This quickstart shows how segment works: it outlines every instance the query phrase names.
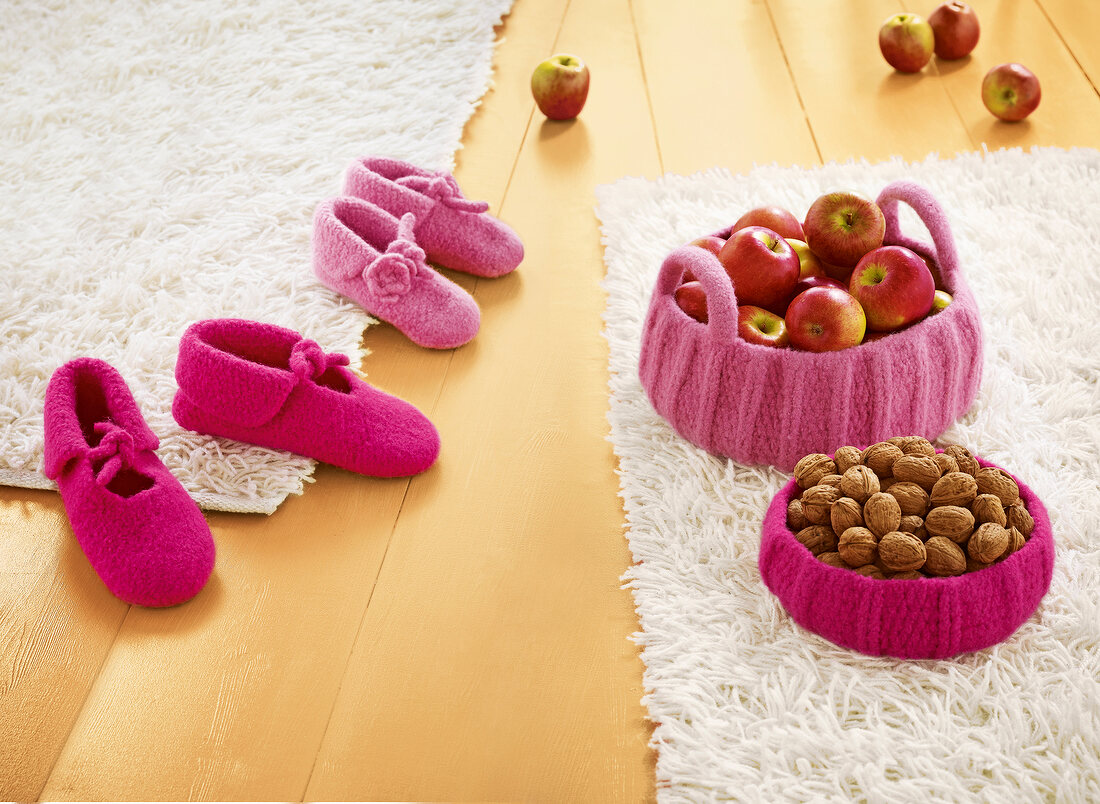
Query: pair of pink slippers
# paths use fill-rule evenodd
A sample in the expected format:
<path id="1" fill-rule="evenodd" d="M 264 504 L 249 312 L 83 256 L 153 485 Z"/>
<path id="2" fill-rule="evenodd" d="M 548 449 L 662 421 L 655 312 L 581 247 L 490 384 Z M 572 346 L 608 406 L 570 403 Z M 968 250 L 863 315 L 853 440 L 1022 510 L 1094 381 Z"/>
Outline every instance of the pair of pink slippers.
<path id="1" fill-rule="evenodd" d="M 406 162 L 378 157 L 356 159 L 347 172 L 343 195 L 323 201 L 314 213 L 312 245 L 314 272 L 327 287 L 355 301 L 369 313 L 392 324 L 419 346 L 442 349 L 455 348 L 474 338 L 480 326 L 480 311 L 474 299 L 463 289 L 434 270 L 429 263 L 481 277 L 498 277 L 513 271 L 523 259 L 523 245 L 513 230 L 488 213 L 487 203 L 466 200 L 451 173 L 426 171 Z"/>
<path id="2" fill-rule="evenodd" d="M 245 320 L 221 319 L 196 322 L 182 336 L 175 373 L 179 388 L 171 408 L 176 421 L 187 429 L 297 453 L 365 475 L 383 477 L 413 476 L 431 467 L 438 455 L 441 441 L 433 424 L 411 404 L 373 388 L 347 368 L 350 359 L 341 354 L 326 354 L 318 344 L 282 327 Z M 56 481 L 74 533 L 87 558 L 110 591 L 125 602 L 151 607 L 173 606 L 191 598 L 203 588 L 213 568 L 215 551 L 212 534 L 197 505 L 155 454 L 160 441 L 147 425 L 123 377 L 104 360 L 80 357 L 61 366 L 50 379 L 45 398 L 45 475 Z"/>

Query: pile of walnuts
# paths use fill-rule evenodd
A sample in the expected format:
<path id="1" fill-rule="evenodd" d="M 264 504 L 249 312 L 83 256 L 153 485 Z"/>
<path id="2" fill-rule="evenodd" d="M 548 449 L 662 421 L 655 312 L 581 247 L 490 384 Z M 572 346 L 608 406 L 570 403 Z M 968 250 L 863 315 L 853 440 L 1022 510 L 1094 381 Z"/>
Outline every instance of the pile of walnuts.
<path id="1" fill-rule="evenodd" d="M 953 576 L 982 569 L 1022 548 L 1034 529 L 1034 521 L 1020 498 L 1018 484 L 1000 468 L 980 467 L 968 449 L 954 444 L 939 452 L 922 436 L 895 437 L 860 450 L 852 446 L 840 447 L 832 458 L 821 453 L 806 455 L 794 468 L 796 482 L 803 491 L 800 498 L 792 499 L 787 507 L 787 523 L 799 541 L 821 561 L 874 578 L 910 579 Z"/>

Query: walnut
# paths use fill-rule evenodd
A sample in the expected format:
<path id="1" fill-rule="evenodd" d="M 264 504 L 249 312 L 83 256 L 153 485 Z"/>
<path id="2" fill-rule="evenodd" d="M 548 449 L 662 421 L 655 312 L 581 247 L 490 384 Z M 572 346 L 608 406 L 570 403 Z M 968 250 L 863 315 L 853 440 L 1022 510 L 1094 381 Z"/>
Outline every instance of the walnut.
<path id="1" fill-rule="evenodd" d="M 910 570 L 916 570 L 922 567 L 926 560 L 926 553 L 925 544 L 911 534 L 898 531 L 891 531 L 883 536 L 879 542 L 879 555 L 884 565 L 890 570 L 898 572 Z"/>
<path id="2" fill-rule="evenodd" d="M 816 485 L 827 485 L 835 487 L 838 487 L 842 475 L 834 473 L 823 476 Z"/>
<path id="3" fill-rule="evenodd" d="M 841 495 L 836 487 L 825 485 L 815 485 L 804 491 L 801 497 L 803 512 L 807 520 L 813 524 L 824 525 L 830 523 L 830 509 L 832 505 Z"/>
<path id="4" fill-rule="evenodd" d="M 1007 518 L 1006 513 L 999 499 L 993 494 L 982 494 L 977 496 L 971 504 L 970 509 L 974 515 L 977 522 L 982 523 L 992 522 L 1003 527 L 1007 526 Z"/>
<path id="5" fill-rule="evenodd" d="M 984 564 L 990 564 L 1002 555 L 1010 545 L 1009 531 L 997 524 L 989 522 L 981 524 L 971 536 L 967 545 L 967 551 L 970 557 Z"/>
<path id="6" fill-rule="evenodd" d="M 835 451 L 834 458 L 836 468 L 836 472 L 842 475 L 851 467 L 860 464 L 861 460 L 861 451 L 857 448 L 853 446 L 842 446 Z"/>
<path id="7" fill-rule="evenodd" d="M 931 537 L 944 537 L 954 542 L 961 543 L 965 541 L 973 531 L 975 524 L 974 516 L 968 509 L 958 506 L 942 506 L 930 510 L 924 520 L 924 525 Z"/>
<path id="8" fill-rule="evenodd" d="M 929 537 L 922 517 L 914 515 L 904 515 L 897 529 L 903 532 L 911 533 L 916 536 L 922 541 L 926 541 Z"/>
<path id="9" fill-rule="evenodd" d="M 873 565 L 869 564 L 855 569 L 855 572 L 860 575 L 876 579 L 885 579 L 886 577 L 884 573 L 878 568 Z"/>
<path id="10" fill-rule="evenodd" d="M 942 475 L 960 471 L 959 466 L 955 459 L 946 453 L 941 452 L 931 456 L 939 468 Z"/>
<path id="11" fill-rule="evenodd" d="M 968 554 L 966 556 L 966 567 L 965 572 L 968 573 L 977 571 L 985 568 L 990 565 L 982 562 L 981 562 L 973 558 Z"/>
<path id="12" fill-rule="evenodd" d="M 1023 534 L 1016 528 L 1010 526 L 1007 530 L 1009 537 L 1009 544 L 1005 551 L 1000 558 L 1006 558 L 1013 553 L 1021 549 L 1026 544 L 1026 540 Z"/>
<path id="13" fill-rule="evenodd" d="M 887 442 L 879 442 L 868 447 L 863 451 L 860 462 L 871 468 L 880 478 L 892 475 L 892 467 L 895 460 L 903 455 L 901 449 Z"/>
<path id="14" fill-rule="evenodd" d="M 836 465 L 828 456 L 820 453 L 814 453 L 805 456 L 796 463 L 794 470 L 794 474 L 797 484 L 803 489 L 807 489 L 817 484 L 821 477 L 836 472 Z"/>
<path id="15" fill-rule="evenodd" d="M 993 467 L 982 467 L 975 476 L 978 492 L 984 494 L 992 494 L 998 497 L 1006 508 L 1015 504 L 1019 499 L 1019 488 L 1014 479 L 1001 469 Z"/>
<path id="16" fill-rule="evenodd" d="M 1006 510 L 1007 524 L 1019 530 L 1025 539 L 1029 538 L 1034 528 L 1034 520 L 1022 502 L 1018 502 L 1007 507 Z"/>
<path id="17" fill-rule="evenodd" d="M 922 518 L 929 509 L 930 498 L 928 493 L 917 484 L 906 481 L 898 481 L 888 486 L 888 493 L 897 500 L 903 516 L 914 515 Z"/>
<path id="18" fill-rule="evenodd" d="M 866 527 L 881 539 L 888 532 L 897 530 L 901 520 L 902 512 L 897 500 L 888 493 L 879 492 L 870 496 L 864 505 L 863 516 Z"/>
<path id="19" fill-rule="evenodd" d="M 894 573 L 888 576 L 890 580 L 917 580 L 924 579 L 926 576 L 921 572 L 914 570 Z"/>
<path id="20" fill-rule="evenodd" d="M 925 438 L 918 436 L 905 437 L 899 446 L 905 455 L 921 455 L 930 457 L 936 454 L 934 446 Z"/>
<path id="21" fill-rule="evenodd" d="M 968 474 L 961 472 L 953 472 L 942 477 L 936 482 L 931 491 L 930 498 L 933 507 L 946 505 L 967 506 L 977 497 L 977 486 L 975 478 Z"/>
<path id="22" fill-rule="evenodd" d="M 791 530 L 796 532 L 806 527 L 809 523 L 804 514 L 802 503 L 800 499 L 793 499 L 788 503 L 787 512 L 787 525 Z"/>
<path id="23" fill-rule="evenodd" d="M 930 493 L 935 483 L 941 477 L 939 468 L 933 459 L 925 455 L 906 455 L 895 461 L 893 468 L 896 481 L 915 483 Z"/>
<path id="24" fill-rule="evenodd" d="M 848 529 L 854 527 L 860 527 L 864 526 L 863 513 L 863 508 L 858 501 L 847 497 L 842 497 L 833 504 L 830 511 L 830 520 L 833 530 L 837 533 L 842 535 Z"/>
<path id="25" fill-rule="evenodd" d="M 861 465 L 850 467 L 843 475 L 840 484 L 840 491 L 846 496 L 854 499 L 858 502 L 863 503 L 873 494 L 879 492 L 880 484 L 877 475 L 868 467 Z"/>
<path id="26" fill-rule="evenodd" d="M 966 569 L 966 556 L 960 546 L 949 539 L 939 536 L 933 536 L 924 543 L 927 557 L 923 569 L 928 574 L 940 577 L 961 575 Z"/>
<path id="27" fill-rule="evenodd" d="M 838 552 L 845 562 L 851 567 L 860 567 L 871 563 L 875 560 L 878 538 L 869 530 L 862 527 L 852 527 L 842 533 L 838 542 Z"/>
<path id="28" fill-rule="evenodd" d="M 944 453 L 953 457 L 958 465 L 959 470 L 971 475 L 976 475 L 980 466 L 974 458 L 970 451 L 961 445 L 955 444 L 945 447 Z"/>
<path id="29" fill-rule="evenodd" d="M 848 568 L 848 566 L 843 560 L 839 552 L 831 551 L 820 553 L 817 557 L 819 561 L 828 565 L 843 568 Z"/>
<path id="30" fill-rule="evenodd" d="M 808 549 L 815 556 L 825 552 L 836 552 L 838 544 L 836 535 L 830 527 L 822 525 L 812 525 L 803 529 L 796 534 L 796 539 Z"/>

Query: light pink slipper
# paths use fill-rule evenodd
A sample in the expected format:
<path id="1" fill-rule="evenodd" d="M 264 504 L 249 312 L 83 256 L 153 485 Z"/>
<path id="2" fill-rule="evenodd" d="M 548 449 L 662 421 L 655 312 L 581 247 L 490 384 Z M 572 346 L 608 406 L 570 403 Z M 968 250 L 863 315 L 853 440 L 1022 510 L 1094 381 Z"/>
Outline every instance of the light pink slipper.
<path id="1" fill-rule="evenodd" d="M 480 324 L 480 312 L 474 298 L 426 264 L 424 250 L 418 246 L 414 234 L 414 216 L 409 212 L 399 220 L 371 203 L 354 197 L 337 197 L 322 202 L 314 212 L 312 241 L 314 273 L 328 287 L 352 299 L 373 315 L 392 324 L 419 346 L 442 349 L 454 348 L 467 342 L 476 335 Z"/>
<path id="2" fill-rule="evenodd" d="M 415 233 L 419 244 L 425 249 L 428 260 L 448 268 L 483 277 L 496 277 L 509 273 L 519 265 L 524 255 L 522 242 L 513 230 L 498 219 L 488 214 L 488 203 L 466 200 L 452 174 L 444 172 L 431 172 L 402 161 L 379 157 L 364 157 L 355 161 L 346 172 L 344 193 L 370 201 L 397 216 L 412 212 L 416 217 Z"/>
<path id="3" fill-rule="evenodd" d="M 318 344 L 289 329 L 248 320 L 214 319 L 191 324 L 181 339 L 175 374 L 179 387 L 172 406 L 173 418 L 187 429 L 307 456 L 360 474 L 383 477 L 411 476 L 432 466 L 439 452 L 439 435 L 430 421 L 411 404 L 375 389 L 346 368 L 350 360 L 343 354 L 326 354 Z"/>
<path id="4" fill-rule="evenodd" d="M 173 606 L 191 598 L 203 588 L 214 566 L 215 550 L 211 532 L 198 507 L 154 452 L 159 442 L 145 422 L 124 380 L 114 368 L 99 359 L 79 358 L 62 365 L 51 377 L 45 397 L 45 474 L 56 482 L 75 536 L 90 563 L 112 594 L 126 602 L 147 607 Z"/>

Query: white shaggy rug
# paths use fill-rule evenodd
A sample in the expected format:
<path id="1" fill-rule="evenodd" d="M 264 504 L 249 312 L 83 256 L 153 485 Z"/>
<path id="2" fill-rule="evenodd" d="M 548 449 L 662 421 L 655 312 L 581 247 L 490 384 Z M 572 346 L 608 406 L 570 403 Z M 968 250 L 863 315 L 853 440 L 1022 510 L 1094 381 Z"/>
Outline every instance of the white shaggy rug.
<path id="1" fill-rule="evenodd" d="M 814 169 L 763 167 L 738 177 L 721 171 L 655 181 L 627 178 L 598 189 L 607 268 L 606 336 L 610 345 L 611 439 L 619 459 L 630 547 L 637 564 L 626 575 L 640 617 L 647 705 L 656 730 L 658 792 L 661 801 L 1100 801 L 1100 260 L 1100 154 L 1094 150 L 977 153 L 943 161 L 832 164 Z M 949 661 L 901 661 L 867 657 L 835 646 L 795 625 L 762 583 L 757 566 L 761 520 L 773 494 L 787 478 L 772 468 L 746 466 L 711 456 L 678 437 L 652 409 L 637 378 L 640 330 L 659 263 L 671 248 L 729 223 L 752 206 L 775 202 L 801 214 L 822 191 L 851 187 L 874 197 L 887 182 L 908 177 L 931 189 L 949 213 L 967 278 L 979 302 L 987 339 L 983 386 L 973 408 L 945 434 L 1018 474 L 1048 505 L 1057 546 L 1053 585 L 1037 613 L 1006 643 Z"/>
<path id="2" fill-rule="evenodd" d="M 202 0 L 44 4 L 38 0 L 6 0 L 0 16 L 0 242 L 0 484 L 52 488 L 41 472 L 43 394 L 54 369 L 81 354 L 104 358 L 121 372 L 160 442 L 159 455 L 205 508 L 271 513 L 289 493 L 300 493 L 315 464 L 306 458 L 182 431 L 169 412 L 178 339 L 190 322 L 209 317 L 246 317 L 292 328 L 358 363 L 367 314 L 317 283 L 310 268 L 310 218 L 317 201 L 339 192 L 343 170 L 356 156 L 377 153 L 449 170 L 464 126 L 490 81 L 494 29 L 512 0 L 262 0 L 239 4 Z"/>

